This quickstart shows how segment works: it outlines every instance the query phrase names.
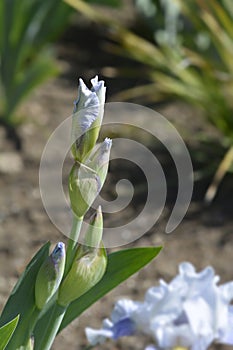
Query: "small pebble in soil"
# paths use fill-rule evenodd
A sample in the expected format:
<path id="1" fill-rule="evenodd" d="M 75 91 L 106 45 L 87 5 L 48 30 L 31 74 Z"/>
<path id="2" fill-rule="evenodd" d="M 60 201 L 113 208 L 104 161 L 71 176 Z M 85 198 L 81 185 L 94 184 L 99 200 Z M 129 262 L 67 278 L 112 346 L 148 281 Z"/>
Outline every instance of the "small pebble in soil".
<path id="1" fill-rule="evenodd" d="M 19 154 L 18 154 L 15 152 L 6 152 L 0 154 L 0 173 L 9 174 L 14 174 L 20 172 L 23 168 L 23 163 L 22 159 Z"/>

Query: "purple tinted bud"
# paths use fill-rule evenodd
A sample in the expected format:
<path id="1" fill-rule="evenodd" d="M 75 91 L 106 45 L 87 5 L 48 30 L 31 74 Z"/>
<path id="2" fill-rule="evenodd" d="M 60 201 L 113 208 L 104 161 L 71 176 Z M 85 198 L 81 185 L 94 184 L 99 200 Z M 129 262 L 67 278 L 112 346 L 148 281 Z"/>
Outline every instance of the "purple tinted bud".
<path id="1" fill-rule="evenodd" d="M 55 246 L 53 251 L 50 256 L 48 256 L 41 266 L 37 275 L 35 286 L 35 301 L 38 309 L 42 309 L 44 306 L 51 298 L 56 292 L 61 282 L 63 276 L 65 264 L 65 247 L 64 243 L 60 242 Z"/>

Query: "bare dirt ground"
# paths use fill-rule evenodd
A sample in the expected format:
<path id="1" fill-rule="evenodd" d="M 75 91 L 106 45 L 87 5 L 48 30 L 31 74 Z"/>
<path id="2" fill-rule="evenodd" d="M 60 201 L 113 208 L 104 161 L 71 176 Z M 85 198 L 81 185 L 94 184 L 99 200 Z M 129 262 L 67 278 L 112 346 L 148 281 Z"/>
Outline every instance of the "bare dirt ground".
<path id="1" fill-rule="evenodd" d="M 19 128 L 23 143 L 23 152 L 17 153 L 13 148 L 9 140 L 4 137 L 4 129 L 0 129 L 0 186 L 1 190 L 0 205 L 0 304 L 2 308 L 9 293 L 26 264 L 43 243 L 50 239 L 54 244 L 60 240 L 66 241 L 66 237 L 56 229 L 49 219 L 42 205 L 38 180 L 38 172 L 41 155 L 46 142 L 51 133 L 72 111 L 72 104 L 76 96 L 77 77 L 81 76 L 88 79 L 99 73 L 102 66 L 115 64 L 117 60 L 101 51 L 101 34 L 94 29 L 78 29 L 76 44 L 72 38 L 69 43 L 70 31 L 57 48 L 60 62 L 65 69 L 65 73 L 60 77 L 39 88 L 21 109 L 29 120 Z M 223 281 L 233 280 L 232 254 L 233 238 L 232 206 L 233 202 L 232 189 L 232 177 L 230 174 L 225 180 L 214 203 L 208 208 L 204 206 L 202 200 L 210 178 L 209 176 L 195 184 L 193 200 L 186 216 L 175 232 L 168 236 L 163 231 L 175 198 L 176 189 L 171 185 L 166 208 L 162 216 L 152 229 L 140 239 L 129 245 L 134 247 L 157 245 L 162 242 L 164 247 L 158 258 L 93 306 L 58 336 L 53 347 L 54 350 L 81 350 L 86 343 L 84 332 L 85 326 L 100 328 L 102 319 L 109 315 L 116 300 L 125 297 L 141 300 L 147 288 L 158 283 L 160 277 L 168 281 L 176 275 L 178 264 L 183 261 L 190 261 L 199 269 L 212 265 Z M 177 125 L 182 133 L 187 124 L 191 132 L 189 135 L 197 133 L 201 128 L 193 111 L 179 104 L 168 104 L 157 108 L 162 114 Z M 124 338 L 116 342 L 109 342 L 96 349 L 141 349 L 150 341 L 140 338 Z M 111 193 L 117 177 L 132 177 L 132 171 L 123 163 L 110 167 L 109 178 L 103 192 Z M 121 79 L 107 79 L 108 98 L 123 88 L 140 82 L 127 80 Z M 142 204 L 139 196 L 121 215 L 123 220 L 139 209 Z M 206 151 L 210 166 L 218 160 L 220 151 L 211 147 Z M 188 138 L 188 146 L 195 154 L 204 152 L 199 146 L 196 139 Z M 163 164 L 170 182 L 173 173 L 166 158 Z M 226 349 L 230 348 L 217 345 L 212 349 Z M 111 225 L 111 215 L 107 215 L 106 222 Z M 138 185 L 142 182 L 139 176 Z"/>

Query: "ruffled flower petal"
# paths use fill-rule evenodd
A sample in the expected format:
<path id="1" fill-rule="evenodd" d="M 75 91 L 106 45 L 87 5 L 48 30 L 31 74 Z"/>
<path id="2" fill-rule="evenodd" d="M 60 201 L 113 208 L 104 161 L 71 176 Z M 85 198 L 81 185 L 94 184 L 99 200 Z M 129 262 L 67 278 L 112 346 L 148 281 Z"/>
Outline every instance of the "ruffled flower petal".
<path id="1" fill-rule="evenodd" d="M 117 302 L 111 315 L 111 319 L 105 319 L 102 326 L 102 329 L 98 330 L 93 329 L 88 327 L 85 329 L 86 335 L 88 340 L 91 345 L 95 345 L 99 343 L 103 343 L 105 339 L 110 338 L 117 339 L 123 336 L 127 336 L 132 335 L 136 333 L 136 324 L 131 316 L 133 312 L 137 307 L 138 303 L 125 299 L 124 299 Z"/>
<path id="2" fill-rule="evenodd" d="M 159 286 L 149 288 L 146 293 L 144 303 L 122 300 L 117 303 L 113 311 L 110 322 L 111 338 L 115 339 L 125 335 L 144 334 L 148 335 L 154 339 L 155 345 L 148 345 L 145 350 L 168 350 L 176 348 L 182 348 L 192 350 L 207 350 L 211 343 L 216 342 L 233 345 L 233 308 L 230 304 L 233 298 L 233 282 L 218 286 L 219 277 L 215 275 L 213 267 L 208 267 L 197 273 L 192 264 L 185 262 L 179 265 L 179 273 L 169 284 L 161 280 Z M 110 330 L 105 327 L 104 331 Z"/>

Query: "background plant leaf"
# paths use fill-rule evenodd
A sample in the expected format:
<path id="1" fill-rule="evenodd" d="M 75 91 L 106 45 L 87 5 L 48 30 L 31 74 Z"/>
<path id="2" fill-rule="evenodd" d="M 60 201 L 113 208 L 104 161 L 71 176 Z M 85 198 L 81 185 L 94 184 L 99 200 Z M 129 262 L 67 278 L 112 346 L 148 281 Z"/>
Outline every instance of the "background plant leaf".
<path id="1" fill-rule="evenodd" d="M 122 4 L 122 0 L 87 0 L 85 1 L 91 4 L 102 5 L 104 5 L 112 7 L 120 7 Z"/>
<path id="2" fill-rule="evenodd" d="M 61 0 L 52 0 L 48 1 L 34 0 L 2 0 L 0 3 L 0 84 L 1 90 L 0 103 L 1 117 L 5 124 L 17 127 L 17 118 L 13 118 L 18 106 L 25 97 L 45 80 L 53 76 L 59 72 L 56 66 L 53 51 L 48 49 L 51 48 L 50 42 L 57 38 L 68 23 L 72 9 Z"/>
<path id="3" fill-rule="evenodd" d="M 4 350 L 6 346 L 13 334 L 16 328 L 19 319 L 19 315 L 12 320 L 0 328 L 0 350 Z"/>

